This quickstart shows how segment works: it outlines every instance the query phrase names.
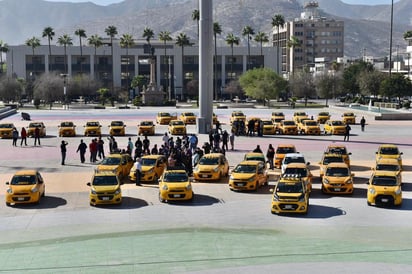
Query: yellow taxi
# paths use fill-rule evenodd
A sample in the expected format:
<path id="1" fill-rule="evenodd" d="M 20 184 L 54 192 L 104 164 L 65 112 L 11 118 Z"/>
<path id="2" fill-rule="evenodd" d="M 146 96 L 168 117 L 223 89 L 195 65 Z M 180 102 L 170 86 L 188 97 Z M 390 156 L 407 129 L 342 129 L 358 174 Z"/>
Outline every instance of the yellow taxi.
<path id="1" fill-rule="evenodd" d="M 30 137 L 34 137 L 35 135 L 35 129 L 38 128 L 39 128 L 39 133 L 40 137 L 45 137 L 46 135 L 46 128 L 43 122 L 32 122 L 28 124 L 27 136 Z"/>
<path id="2" fill-rule="evenodd" d="M 350 155 L 352 155 L 352 153 L 347 151 L 346 146 L 338 144 L 329 144 L 324 153 L 329 154 L 338 154 L 342 155 L 344 161 L 350 168 Z"/>
<path id="3" fill-rule="evenodd" d="M 334 135 L 344 135 L 346 131 L 346 126 L 343 121 L 337 120 L 329 120 L 325 122 L 324 127 L 324 132 L 325 134 Z"/>
<path id="4" fill-rule="evenodd" d="M 280 168 L 284 158 L 286 154 L 291 153 L 296 153 L 296 147 L 292 144 L 279 144 L 276 149 L 275 154 L 274 166 L 277 168 Z"/>
<path id="5" fill-rule="evenodd" d="M 59 126 L 58 124 L 59 133 L 59 137 L 75 137 L 76 135 L 76 129 L 75 131 L 76 125 L 71 121 L 62 121 Z"/>
<path id="6" fill-rule="evenodd" d="M 102 172 L 112 172 L 116 174 L 119 178 L 124 178 L 128 176 L 132 167 L 134 163 L 134 162 L 130 155 L 126 153 L 123 154 L 119 153 L 114 153 L 105 157 L 99 165 L 97 166 L 96 171 L 97 173 Z"/>
<path id="7" fill-rule="evenodd" d="M 283 120 L 285 120 L 285 116 L 283 112 L 272 112 L 271 117 L 271 121 L 272 119 L 273 124 L 278 123 Z"/>
<path id="8" fill-rule="evenodd" d="M 377 161 L 375 167 L 372 168 L 372 170 L 383 171 L 388 171 L 395 172 L 400 178 L 401 179 L 402 166 L 399 163 L 397 159 L 389 158 L 382 158 L 378 160 Z"/>
<path id="9" fill-rule="evenodd" d="M 184 122 L 180 120 L 171 120 L 168 126 L 168 132 L 173 135 L 184 135 L 187 133 L 186 128 L 186 126 Z"/>
<path id="10" fill-rule="evenodd" d="M 159 124 L 163 125 L 167 125 L 169 124 L 171 120 L 175 120 L 177 119 L 177 115 L 171 115 L 171 113 L 167 112 L 158 112 L 156 118 L 156 123 Z"/>
<path id="11" fill-rule="evenodd" d="M 141 158 L 141 163 L 142 167 L 140 181 L 143 182 L 147 182 L 158 183 L 158 181 L 167 165 L 167 160 L 165 156 L 163 155 L 146 155 Z M 134 164 L 129 173 L 129 179 L 133 182 L 135 182 L 136 178 L 135 173 L 135 168 Z"/>
<path id="12" fill-rule="evenodd" d="M 13 123 L 3 123 L 1 124 L 0 125 L 0 138 L 12 138 L 13 127 L 14 129 L 15 127 Z"/>
<path id="13" fill-rule="evenodd" d="M 139 125 L 138 126 L 138 135 L 155 135 L 155 124 L 152 122 L 154 121 L 146 120 L 144 121 L 140 121 Z"/>
<path id="14" fill-rule="evenodd" d="M 297 125 L 296 124 L 294 120 L 282 120 L 279 124 L 278 128 L 279 134 L 286 135 L 297 135 L 298 133 Z"/>
<path id="15" fill-rule="evenodd" d="M 327 121 L 331 119 L 330 118 L 331 116 L 329 112 L 319 112 L 317 116 L 317 121 L 319 124 L 323 124 Z"/>
<path id="16" fill-rule="evenodd" d="M 302 179 L 304 183 L 306 188 L 309 193 L 312 189 L 312 186 L 313 176 L 307 164 L 305 163 L 299 163 L 296 162 L 292 163 L 288 163 L 283 172 L 283 174 L 287 177 L 297 177 Z"/>
<path id="17" fill-rule="evenodd" d="M 315 121 L 313 120 L 305 119 L 301 121 L 300 132 L 301 134 L 310 135 L 320 135 L 320 131 L 321 132 L 319 124 Z"/>
<path id="18" fill-rule="evenodd" d="M 85 125 L 84 126 L 84 136 L 101 136 L 101 126 L 99 122 L 97 121 L 87 121 Z"/>
<path id="19" fill-rule="evenodd" d="M 237 165 L 232 171 L 229 180 L 229 186 L 230 190 L 251 190 L 255 191 L 261 186 L 268 184 L 268 176 L 265 163 L 261 161 L 243 161 Z"/>
<path id="20" fill-rule="evenodd" d="M 249 152 L 244 155 L 244 160 L 247 161 L 261 161 L 265 163 L 265 157 L 263 153 L 257 152 Z"/>
<path id="21" fill-rule="evenodd" d="M 184 167 L 172 167 L 174 168 L 169 168 L 164 171 L 159 181 L 159 201 L 162 202 L 181 200 L 187 200 L 192 201 L 194 194 L 191 181 Z"/>
<path id="22" fill-rule="evenodd" d="M 331 163 L 344 163 L 344 159 L 342 155 L 343 154 L 329 153 L 324 153 L 320 162 L 319 161 L 320 171 L 320 176 L 321 178 L 324 176 L 326 169 L 327 166 Z"/>
<path id="23" fill-rule="evenodd" d="M 309 192 L 305 186 L 304 182 L 301 178 L 293 176 L 289 176 L 283 175 L 276 184 L 273 191 L 271 209 L 272 214 L 289 213 L 296 213 L 307 214 L 309 207 Z"/>
<path id="24" fill-rule="evenodd" d="M 275 135 L 276 133 L 276 128 L 272 121 L 273 120 L 262 120 L 263 126 L 263 134 L 266 135 Z"/>
<path id="25" fill-rule="evenodd" d="M 334 162 L 336 163 L 331 163 L 326 166 L 324 175 L 322 178 L 322 182 L 321 189 L 322 193 L 339 194 L 352 194 L 354 189 L 353 183 L 353 179 L 354 175 L 350 170 L 346 163 L 338 163 Z"/>
<path id="26" fill-rule="evenodd" d="M 181 120 L 186 124 L 196 124 L 196 115 L 192 112 L 182 112 L 180 116 L 180 120 Z"/>
<path id="27" fill-rule="evenodd" d="M 367 205 L 386 206 L 390 205 L 397 206 L 402 206 L 402 193 L 401 186 L 402 182 L 396 172 L 386 171 L 375 171 L 372 175 L 368 182 L 367 199 Z"/>
<path id="28" fill-rule="evenodd" d="M 356 115 L 352 112 L 344 112 L 342 115 L 342 120 L 344 124 L 355 124 L 356 122 Z"/>
<path id="29" fill-rule="evenodd" d="M 123 121 L 111 121 L 111 123 L 109 126 L 109 134 L 112 136 L 125 136 L 125 130 L 126 126 Z"/>
<path id="30" fill-rule="evenodd" d="M 403 153 L 399 151 L 399 150 L 397 146 L 392 144 L 383 144 L 378 147 L 378 151 L 376 153 L 376 161 L 377 161 L 384 158 L 389 158 L 396 159 L 399 163 L 399 164 L 402 168 L 402 157 Z"/>
<path id="31" fill-rule="evenodd" d="M 86 183 L 90 188 L 89 200 L 91 205 L 93 206 L 105 204 L 122 204 L 122 199 L 121 182 L 116 174 L 111 172 L 103 172 L 99 173 L 95 173 L 92 178 L 91 182 Z"/>
<path id="32" fill-rule="evenodd" d="M 229 165 L 227 160 L 224 154 L 220 153 L 210 153 L 202 156 L 197 164 L 193 170 L 193 175 L 195 180 L 201 181 L 206 180 L 219 180 L 223 177 L 227 177 L 229 173 Z"/>
<path id="33" fill-rule="evenodd" d="M 303 118 L 304 118 L 308 119 L 309 118 L 306 112 L 298 111 L 296 112 L 294 112 L 293 117 L 293 121 L 294 119 L 295 123 L 298 123 L 299 120 Z"/>
<path id="34" fill-rule="evenodd" d="M 22 170 L 15 173 L 12 177 L 11 182 L 6 182 L 7 187 L 5 198 L 6 205 L 9 206 L 13 204 L 32 203 L 39 203 L 41 198 L 45 196 L 45 184 L 43 179 L 41 175 L 38 171 L 34 170 Z"/>
<path id="35" fill-rule="evenodd" d="M 231 114 L 230 120 L 230 124 L 232 124 L 235 120 L 240 121 L 244 121 L 242 122 L 246 123 L 246 115 L 241 111 L 233 111 Z"/>

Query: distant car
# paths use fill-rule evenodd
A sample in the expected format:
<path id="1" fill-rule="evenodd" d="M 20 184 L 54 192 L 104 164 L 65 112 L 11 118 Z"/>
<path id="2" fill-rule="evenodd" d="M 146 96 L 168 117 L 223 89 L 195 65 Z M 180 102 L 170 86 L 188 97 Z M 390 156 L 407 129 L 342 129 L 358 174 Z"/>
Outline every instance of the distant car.
<path id="1" fill-rule="evenodd" d="M 181 120 L 186 124 L 196 124 L 196 115 L 192 112 L 182 112 L 180 116 L 180 120 Z"/>
<path id="2" fill-rule="evenodd" d="M 184 135 L 187 133 L 186 128 L 186 126 L 184 122 L 180 120 L 171 120 L 168 126 L 168 132 L 172 135 Z"/>
<path id="3" fill-rule="evenodd" d="M 356 122 L 356 115 L 352 112 L 346 112 L 342 114 L 342 120 L 344 124 L 355 124 Z"/>
<path id="4" fill-rule="evenodd" d="M 145 155 L 141 158 L 141 162 L 142 168 L 141 173 L 140 182 L 149 182 L 157 184 L 159 179 L 163 173 L 167 165 L 167 158 L 163 155 Z M 135 166 L 133 165 L 129 173 L 129 179 L 134 183 L 136 179 L 135 172 Z"/>
<path id="5" fill-rule="evenodd" d="M 346 131 L 346 127 L 344 123 L 342 121 L 338 120 L 329 120 L 325 122 L 324 127 L 324 132 L 325 134 L 334 135 L 344 135 Z"/>
<path id="6" fill-rule="evenodd" d="M 241 111 L 233 111 L 231 114 L 230 120 L 230 124 L 231 124 L 236 120 L 240 120 L 246 123 L 246 115 Z"/>
<path id="7" fill-rule="evenodd" d="M 3 123 L 1 124 L 0 125 L 0 137 L 3 138 L 12 138 L 13 127 L 14 129 L 15 127 L 13 123 Z"/>
<path id="8" fill-rule="evenodd" d="M 155 124 L 150 120 L 144 120 L 146 121 L 141 121 L 138 126 L 138 135 L 155 135 Z"/>
<path id="9" fill-rule="evenodd" d="M 109 134 L 112 136 L 125 136 L 125 130 L 126 126 L 123 121 L 112 121 L 110 125 L 109 126 Z"/>
<path id="10" fill-rule="evenodd" d="M 243 161 L 237 165 L 232 171 L 229 180 L 229 190 L 235 190 L 239 191 L 244 190 L 251 190 L 256 191 L 261 186 L 268 184 L 268 176 L 266 168 L 266 164 L 261 161 Z"/>
<path id="11" fill-rule="evenodd" d="M 293 117 L 293 121 L 294 119 L 295 123 L 298 123 L 299 120 L 303 118 L 309 118 L 306 112 L 300 111 L 296 111 L 298 112 L 294 112 Z"/>
<path id="12" fill-rule="evenodd" d="M 271 121 L 272 119 L 273 124 L 278 123 L 282 120 L 286 119 L 285 118 L 285 116 L 283 112 L 272 112 L 271 117 Z"/>
<path id="13" fill-rule="evenodd" d="M 396 172 L 384 171 L 375 171 L 372 175 L 368 182 L 367 199 L 367 205 L 387 206 L 391 205 L 396 206 L 402 206 L 402 191 L 401 186 L 402 182 Z"/>
<path id="14" fill-rule="evenodd" d="M 101 136 L 101 126 L 99 122 L 97 121 L 87 121 L 84 127 L 84 136 Z"/>
<path id="15" fill-rule="evenodd" d="M 399 164 L 402 168 L 402 157 L 403 153 L 399 151 L 399 149 L 396 145 L 390 144 L 383 144 L 378 147 L 378 151 L 376 153 L 376 161 L 380 160 L 378 159 L 389 158 L 396 159 L 399 163 Z"/>
<path id="16" fill-rule="evenodd" d="M 14 204 L 29 203 L 39 203 L 40 199 L 45 196 L 45 184 L 43 179 L 41 175 L 38 171 L 34 170 L 22 170 L 16 172 L 13 176 L 10 182 L 6 182 L 7 187 L 8 186 L 5 197 L 5 201 L 7 206 Z"/>
<path id="17" fill-rule="evenodd" d="M 327 166 L 331 163 L 344 163 L 344 158 L 342 154 L 328 153 L 324 153 L 320 162 L 319 161 L 320 171 L 320 177 L 322 178 L 324 175 L 326 171 Z"/>
<path id="18" fill-rule="evenodd" d="M 299 128 L 301 134 L 310 135 L 320 135 L 320 131 L 321 132 L 319 124 L 316 121 L 312 120 L 306 119 L 301 122 L 300 130 Z"/>
<path id="19" fill-rule="evenodd" d="M 177 115 L 172 115 L 168 112 L 158 112 L 156 118 L 156 123 L 163 125 L 167 125 L 169 124 L 171 120 L 175 120 L 177 119 Z"/>
<path id="20" fill-rule="evenodd" d="M 282 176 L 276 184 L 273 193 L 271 207 L 271 211 L 273 214 L 288 213 L 296 213 L 307 214 L 309 207 L 309 192 L 305 186 L 304 181 L 300 178 L 296 177 Z"/>
<path id="21" fill-rule="evenodd" d="M 338 163 L 334 162 L 336 163 L 331 163 L 326 166 L 324 175 L 322 179 L 321 191 L 324 193 L 337 194 L 352 194 L 354 190 L 353 181 L 354 174 L 350 170 L 346 163 Z"/>
<path id="22" fill-rule="evenodd" d="M 350 168 L 350 155 L 352 155 L 352 153 L 347 151 L 347 149 L 345 145 L 335 144 L 330 144 L 325 151 L 326 154 L 338 154 L 342 155 L 344 161 Z"/>
<path id="23" fill-rule="evenodd" d="M 330 120 L 331 114 L 330 116 L 329 112 L 319 112 L 317 118 L 317 122 L 320 124 L 324 124 L 326 121 Z"/>
<path id="24" fill-rule="evenodd" d="M 376 163 L 375 167 L 372 168 L 372 170 L 377 171 L 389 171 L 394 172 L 398 174 L 400 178 L 402 178 L 402 174 L 401 176 L 402 171 L 402 167 L 399 163 L 397 159 L 391 158 L 381 158 L 377 160 Z"/>
<path id="25" fill-rule="evenodd" d="M 275 157 L 274 166 L 277 168 L 281 168 L 281 166 L 283 159 L 287 153 L 296 153 L 296 147 L 292 144 L 279 144 L 276 149 L 275 153 Z"/>
<path id="26" fill-rule="evenodd" d="M 244 155 L 244 159 L 242 160 L 251 161 L 263 161 L 261 162 L 265 163 L 265 155 L 263 153 L 257 152 L 249 152 Z"/>
<path id="27" fill-rule="evenodd" d="M 281 174 L 285 174 L 284 173 L 288 164 L 293 163 L 302 163 L 307 165 L 308 167 L 310 164 L 310 163 L 305 161 L 305 158 L 303 154 L 299 153 L 286 153 L 282 161 L 281 168 Z"/>
<path id="28" fill-rule="evenodd" d="M 202 156 L 193 171 L 193 175 L 195 180 L 201 181 L 206 180 L 219 180 L 223 177 L 227 177 L 229 173 L 229 164 L 224 154 L 220 153 L 210 153 Z"/>
<path id="29" fill-rule="evenodd" d="M 92 178 L 91 182 L 87 183 L 90 188 L 89 201 L 90 205 L 94 206 L 104 204 L 122 204 L 122 199 L 121 182 L 116 174 L 111 172 L 102 172 L 100 173 L 95 173 Z"/>
<path id="30" fill-rule="evenodd" d="M 186 200 L 191 201 L 194 196 L 194 192 L 193 192 L 191 180 L 188 175 L 184 167 L 172 167 L 174 168 L 169 168 L 164 171 L 163 174 L 159 180 L 159 198 L 160 202 L 174 201 L 179 200 Z"/>
<path id="31" fill-rule="evenodd" d="M 125 178 L 129 175 L 131 169 L 134 163 L 134 162 L 130 155 L 125 153 L 124 154 L 118 153 L 114 153 L 105 157 L 99 165 L 97 166 L 96 171 L 97 173 L 102 172 L 112 172 L 116 174 L 120 179 Z"/>
<path id="32" fill-rule="evenodd" d="M 282 120 L 279 124 L 278 129 L 279 133 L 283 135 L 297 135 L 298 133 L 297 125 L 296 125 L 295 121 L 291 120 Z"/>
<path id="33" fill-rule="evenodd" d="M 275 126 L 272 121 L 273 120 L 262 120 L 263 126 L 263 135 L 274 135 L 276 134 L 276 130 Z"/>
<path id="34" fill-rule="evenodd" d="M 39 128 L 39 133 L 40 137 L 45 137 L 46 135 L 46 128 L 43 122 L 32 122 L 28 124 L 27 136 L 30 137 L 34 137 L 35 135 L 35 129 L 38 128 Z"/>
<path id="35" fill-rule="evenodd" d="M 76 135 L 76 125 L 71 121 L 62 121 L 59 126 L 58 124 L 59 133 L 59 137 L 75 137 Z"/>

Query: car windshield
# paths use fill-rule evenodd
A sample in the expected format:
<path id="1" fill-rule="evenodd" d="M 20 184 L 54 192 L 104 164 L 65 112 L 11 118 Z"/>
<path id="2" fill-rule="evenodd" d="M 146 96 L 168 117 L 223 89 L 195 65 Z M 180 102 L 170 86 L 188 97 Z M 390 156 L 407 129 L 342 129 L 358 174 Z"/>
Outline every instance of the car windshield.
<path id="1" fill-rule="evenodd" d="M 272 116 L 284 116 L 284 114 L 280 112 L 274 112 L 273 111 Z"/>
<path id="2" fill-rule="evenodd" d="M 241 164 L 237 165 L 233 171 L 233 172 L 240 173 L 255 173 L 256 171 L 256 166 L 252 165 L 244 165 Z"/>
<path id="3" fill-rule="evenodd" d="M 187 112 L 189 113 L 184 113 L 184 116 L 195 116 L 195 114 L 191 112 Z"/>
<path id="4" fill-rule="evenodd" d="M 234 113 L 233 116 L 244 116 L 244 114 L 240 112 L 236 113 Z"/>
<path id="5" fill-rule="evenodd" d="M 112 123 L 111 121 L 111 126 L 123 126 L 123 122 L 121 121 L 113 121 Z"/>
<path id="6" fill-rule="evenodd" d="M 260 161 L 265 162 L 265 160 L 264 156 L 248 156 L 244 159 L 247 160 L 256 161 Z"/>
<path id="7" fill-rule="evenodd" d="M 307 121 L 305 122 L 306 126 L 317 126 L 317 122 L 313 121 Z"/>
<path id="8" fill-rule="evenodd" d="M 184 122 L 182 121 L 175 121 L 171 124 L 176 125 L 184 125 Z"/>
<path id="9" fill-rule="evenodd" d="M 142 158 L 141 164 L 143 165 L 141 166 L 154 166 L 156 163 L 156 159 L 148 158 Z"/>
<path id="10" fill-rule="evenodd" d="M 163 117 L 170 117 L 171 116 L 170 113 L 164 112 L 162 112 L 158 114 L 158 116 Z"/>
<path id="11" fill-rule="evenodd" d="M 106 186 L 117 185 L 118 183 L 116 176 L 95 176 L 93 180 L 93 181 L 92 185 L 97 186 Z"/>
<path id="12" fill-rule="evenodd" d="M 342 157 L 336 156 L 327 156 L 329 157 L 324 157 L 323 162 L 324 165 L 326 165 L 330 163 L 335 163 L 335 162 L 339 163 L 344 162 Z"/>
<path id="13" fill-rule="evenodd" d="M 219 163 L 219 158 L 211 157 L 203 157 L 199 160 L 199 164 L 204 165 L 218 165 Z"/>
<path id="14" fill-rule="evenodd" d="M 273 120 L 275 121 L 274 122 L 278 123 L 282 121 L 284 119 L 282 118 L 277 118 Z"/>
<path id="15" fill-rule="evenodd" d="M 283 124 L 288 126 L 292 126 L 296 124 L 295 123 L 294 121 L 284 121 Z"/>
<path id="16" fill-rule="evenodd" d="M 296 152 L 295 149 L 296 148 L 290 147 L 279 147 L 278 149 L 277 147 L 276 153 L 280 153 L 283 154 L 292 153 Z"/>
<path id="17" fill-rule="evenodd" d="M 298 175 L 300 177 L 305 177 L 309 176 L 307 174 L 307 169 L 303 168 L 286 168 L 285 172 L 283 173 L 288 176 L 294 175 Z"/>
<path id="18" fill-rule="evenodd" d="M 303 185 L 300 183 L 289 184 L 287 183 L 278 183 L 276 190 L 276 192 L 285 193 L 303 193 Z"/>
<path id="19" fill-rule="evenodd" d="M 321 112 L 320 111 L 319 116 L 329 116 L 329 113 L 327 112 Z"/>
<path id="20" fill-rule="evenodd" d="M 73 122 L 62 122 L 61 125 L 61 127 L 73 127 Z"/>
<path id="21" fill-rule="evenodd" d="M 305 163 L 305 161 L 304 157 L 286 157 L 284 160 L 284 164 L 295 163 Z"/>
<path id="22" fill-rule="evenodd" d="M 14 127 L 13 124 L 0 124 L 0 128 L 13 128 Z"/>
<path id="23" fill-rule="evenodd" d="M 11 185 L 32 185 L 36 183 L 36 180 L 34 175 L 17 175 L 12 178 Z"/>
<path id="24" fill-rule="evenodd" d="M 399 154 L 399 152 L 398 148 L 394 147 L 384 147 L 380 149 L 380 154 L 389 155 L 395 155 Z"/>
<path id="25" fill-rule="evenodd" d="M 119 165 L 121 160 L 120 158 L 114 157 L 106 157 L 106 159 L 105 157 L 101 163 L 103 165 Z"/>
<path id="26" fill-rule="evenodd" d="M 272 125 L 274 124 L 270 121 L 263 121 L 263 124 L 266 125 Z"/>
<path id="27" fill-rule="evenodd" d="M 397 184 L 397 180 L 395 176 L 374 176 L 372 179 L 372 185 L 381 186 L 396 186 Z"/>
<path id="28" fill-rule="evenodd" d="M 354 113 L 345 113 L 344 116 L 349 117 L 355 116 L 354 115 Z"/>
<path id="29" fill-rule="evenodd" d="M 334 126 L 338 126 L 343 125 L 343 122 L 341 121 L 332 121 L 332 125 Z"/>
<path id="30" fill-rule="evenodd" d="M 152 126 L 153 124 L 153 122 L 151 121 L 142 121 L 141 124 L 141 126 Z"/>
<path id="31" fill-rule="evenodd" d="M 377 164 L 376 166 L 376 170 L 380 170 L 393 171 L 398 171 L 400 170 L 399 165 L 383 164 Z"/>
<path id="32" fill-rule="evenodd" d="M 87 122 L 86 126 L 92 127 L 96 127 L 100 125 L 99 124 L 98 122 Z"/>
<path id="33" fill-rule="evenodd" d="M 332 147 L 326 152 L 330 153 L 341 154 L 346 155 L 347 153 L 346 148 L 342 147 Z"/>
<path id="34" fill-rule="evenodd" d="M 341 177 L 345 177 L 349 176 L 349 170 L 346 168 L 333 167 L 331 168 L 327 168 L 326 173 L 327 176 Z"/>
<path id="35" fill-rule="evenodd" d="M 306 113 L 304 112 L 299 112 L 295 113 L 295 116 L 306 116 Z"/>
<path id="36" fill-rule="evenodd" d="M 31 123 L 30 122 L 29 127 L 40 127 L 43 126 L 39 123 Z"/>
<path id="37" fill-rule="evenodd" d="M 186 173 L 180 172 L 169 172 L 165 174 L 163 180 L 165 182 L 187 182 L 188 180 L 188 176 Z"/>

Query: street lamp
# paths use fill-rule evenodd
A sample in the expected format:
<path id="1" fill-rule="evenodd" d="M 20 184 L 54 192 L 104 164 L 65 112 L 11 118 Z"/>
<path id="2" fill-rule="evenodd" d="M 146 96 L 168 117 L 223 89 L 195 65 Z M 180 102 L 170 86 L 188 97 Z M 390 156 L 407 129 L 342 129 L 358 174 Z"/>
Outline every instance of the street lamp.
<path id="1" fill-rule="evenodd" d="M 67 98 L 67 84 L 66 79 L 68 75 L 69 74 L 60 74 L 61 77 L 63 77 L 64 83 L 63 81 L 64 85 L 63 87 L 64 101 L 64 109 L 68 109 Z"/>
<path id="2" fill-rule="evenodd" d="M 172 99 L 171 92 L 172 84 L 171 86 L 172 80 L 171 73 L 172 59 L 170 55 L 168 58 L 168 95 L 169 103 Z"/>

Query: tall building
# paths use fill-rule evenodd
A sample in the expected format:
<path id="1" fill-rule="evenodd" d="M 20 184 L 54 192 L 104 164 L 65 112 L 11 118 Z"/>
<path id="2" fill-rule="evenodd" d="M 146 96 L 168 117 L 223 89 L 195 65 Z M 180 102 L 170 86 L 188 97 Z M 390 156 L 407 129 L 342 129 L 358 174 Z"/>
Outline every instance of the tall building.
<path id="1" fill-rule="evenodd" d="M 320 16 L 319 7 L 318 2 L 312 1 L 304 4 L 304 12 L 301 13 L 301 17 L 289 22 L 286 22 L 283 27 L 273 29 L 273 42 L 275 47 L 278 46 L 282 49 L 282 73 L 286 76 L 297 70 L 301 69 L 305 67 L 309 67 L 314 71 L 326 68 L 340 57 L 344 57 L 344 22 L 339 20 L 331 19 Z M 298 45 L 291 45 L 293 40 L 297 41 Z"/>

